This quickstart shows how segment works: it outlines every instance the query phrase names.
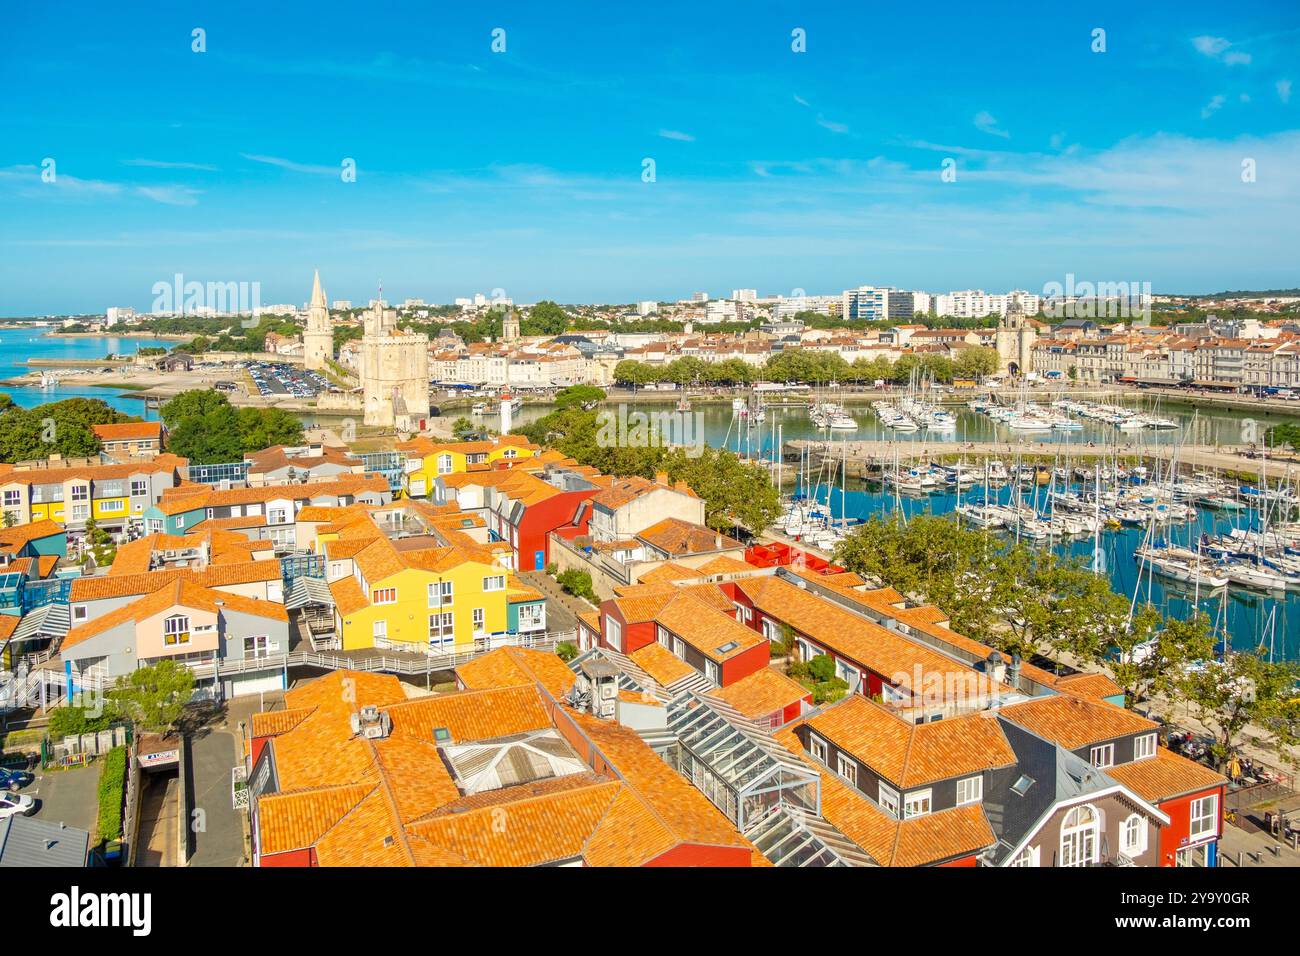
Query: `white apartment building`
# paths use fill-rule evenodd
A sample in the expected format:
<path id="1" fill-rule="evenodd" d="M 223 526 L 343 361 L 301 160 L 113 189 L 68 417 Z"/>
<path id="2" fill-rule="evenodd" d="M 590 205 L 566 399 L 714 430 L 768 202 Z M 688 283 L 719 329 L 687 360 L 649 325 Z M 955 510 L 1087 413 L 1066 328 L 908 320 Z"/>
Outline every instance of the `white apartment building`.
<path id="1" fill-rule="evenodd" d="M 1024 314 L 1032 317 L 1040 311 L 1041 296 L 1022 290 L 1015 290 L 1002 294 L 990 294 L 982 290 L 961 290 L 933 296 L 934 309 L 937 315 L 958 318 L 979 318 L 994 314 L 1005 317 L 1012 297 L 1019 295 Z"/>
<path id="2" fill-rule="evenodd" d="M 756 301 L 758 297 L 756 289 L 733 289 L 731 296 L 732 300 L 744 302 L 751 302 Z"/>

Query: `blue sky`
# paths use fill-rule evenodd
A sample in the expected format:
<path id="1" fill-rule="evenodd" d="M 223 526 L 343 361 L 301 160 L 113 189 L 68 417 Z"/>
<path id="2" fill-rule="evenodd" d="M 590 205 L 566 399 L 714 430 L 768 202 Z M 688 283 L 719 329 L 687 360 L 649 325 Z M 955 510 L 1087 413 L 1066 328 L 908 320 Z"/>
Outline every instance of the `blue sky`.
<path id="1" fill-rule="evenodd" d="M 929 289 L 1030 287 L 1077 280 L 1150 282 L 1157 292 L 1300 285 L 1300 77 L 1300 6 L 1290 2 L 1103 4 L 726 4 L 481 4 L 447 11 L 431 3 L 221 3 L 134 5 L 9 4 L 0 18 L 0 315 L 98 310 L 114 304 L 148 308 L 158 280 L 259 281 L 263 302 L 305 301 L 317 266 L 331 298 L 368 299 L 382 279 L 386 298 L 440 300 L 501 288 L 518 301 L 629 301 L 753 287 L 764 293 L 831 292 L 863 283 Z M 205 30 L 206 53 L 191 51 L 193 29 Z M 356 182 L 341 181 L 343 160 L 356 161 Z M 1095 28 L 1105 29 L 1105 53 L 1091 52 Z M 792 52 L 794 29 L 806 31 L 806 52 Z M 505 30 L 505 53 L 491 51 L 495 28 Z M 1242 162 L 1254 159 L 1255 182 L 1242 183 Z M 642 182 L 644 159 L 655 161 L 655 182 Z M 940 178 L 945 159 L 955 163 L 956 182 Z M 41 181 L 44 160 L 54 160 L 54 182 Z"/>

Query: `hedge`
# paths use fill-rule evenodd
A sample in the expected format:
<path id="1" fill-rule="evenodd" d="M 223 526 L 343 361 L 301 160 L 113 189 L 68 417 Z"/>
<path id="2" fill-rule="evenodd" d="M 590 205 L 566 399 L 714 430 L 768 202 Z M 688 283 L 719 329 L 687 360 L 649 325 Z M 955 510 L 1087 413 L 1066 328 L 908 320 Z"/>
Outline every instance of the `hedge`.
<path id="1" fill-rule="evenodd" d="M 122 838 L 124 797 L 126 781 L 127 759 L 127 750 L 125 746 L 118 746 L 109 751 L 103 761 L 98 787 L 98 835 L 101 842 L 109 842 Z"/>

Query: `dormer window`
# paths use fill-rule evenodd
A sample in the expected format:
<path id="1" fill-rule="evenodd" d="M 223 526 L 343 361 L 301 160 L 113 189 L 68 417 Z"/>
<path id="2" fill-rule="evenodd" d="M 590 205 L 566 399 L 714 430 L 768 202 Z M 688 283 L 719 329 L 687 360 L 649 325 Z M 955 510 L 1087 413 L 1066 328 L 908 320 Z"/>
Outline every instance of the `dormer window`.
<path id="1" fill-rule="evenodd" d="M 1154 732 L 1135 738 L 1134 745 L 1134 761 L 1152 758 L 1155 756 L 1157 747 L 1157 736 Z"/>

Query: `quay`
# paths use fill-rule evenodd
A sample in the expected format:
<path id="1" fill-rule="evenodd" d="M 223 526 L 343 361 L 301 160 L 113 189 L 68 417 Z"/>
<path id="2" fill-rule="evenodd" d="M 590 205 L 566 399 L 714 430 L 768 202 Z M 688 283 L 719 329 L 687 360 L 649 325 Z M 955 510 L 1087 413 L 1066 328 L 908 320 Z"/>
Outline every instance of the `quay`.
<path id="1" fill-rule="evenodd" d="M 1207 469 L 1233 473 L 1249 478 L 1258 478 L 1262 469 L 1269 479 L 1287 479 L 1300 472 L 1300 459 L 1286 456 L 1248 457 L 1250 446 L 1178 446 L 1174 444 L 1139 444 L 1128 446 L 1110 443 L 1094 444 L 1035 441 L 997 442 L 865 440 L 832 441 L 799 439 L 784 442 L 782 458 L 786 469 L 806 455 L 815 469 L 824 466 L 836 472 L 843 464 L 848 477 L 875 477 L 895 462 L 957 461 L 964 458 L 971 464 L 985 458 L 999 458 L 1009 465 L 1019 460 L 1027 464 L 1118 458 L 1122 461 L 1167 462 L 1176 457 L 1180 466 L 1195 470 Z"/>

